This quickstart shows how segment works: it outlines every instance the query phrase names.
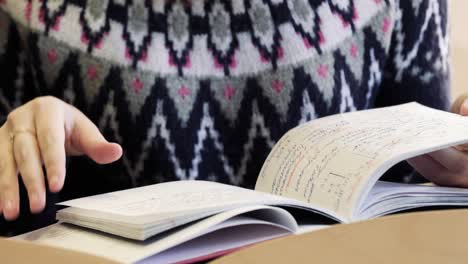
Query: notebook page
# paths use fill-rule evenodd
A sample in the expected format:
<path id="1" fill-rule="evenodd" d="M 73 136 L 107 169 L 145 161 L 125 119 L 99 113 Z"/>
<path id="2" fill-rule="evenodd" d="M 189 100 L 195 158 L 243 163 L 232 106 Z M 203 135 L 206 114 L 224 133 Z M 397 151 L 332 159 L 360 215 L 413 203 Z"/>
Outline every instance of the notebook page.
<path id="1" fill-rule="evenodd" d="M 58 203 L 62 205 L 108 213 L 124 216 L 135 216 L 156 215 L 160 216 L 169 215 L 183 215 L 189 212 L 197 212 L 219 208 L 229 208 L 236 205 L 267 204 L 275 204 L 275 201 L 281 201 L 286 199 L 265 193 L 257 192 L 251 190 L 238 187 L 211 182 L 199 181 L 180 181 L 176 182 L 170 182 L 98 195 Z"/>
<path id="2" fill-rule="evenodd" d="M 337 214 L 350 220 L 363 195 L 369 191 L 370 187 L 385 170 L 398 161 L 419 154 L 456 144 L 468 142 L 468 118 L 428 108 L 416 103 L 331 116 L 310 122 L 296 128 L 287 133 L 275 146 L 267 159 L 257 180 L 256 189 L 274 194 L 309 202 L 336 212 Z"/>

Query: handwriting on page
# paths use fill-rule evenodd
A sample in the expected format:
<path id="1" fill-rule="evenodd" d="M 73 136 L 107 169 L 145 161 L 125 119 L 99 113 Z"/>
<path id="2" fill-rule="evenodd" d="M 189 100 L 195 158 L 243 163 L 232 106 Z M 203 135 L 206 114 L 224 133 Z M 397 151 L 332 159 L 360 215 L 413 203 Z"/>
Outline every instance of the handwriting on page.
<path id="1" fill-rule="evenodd" d="M 267 159 L 258 179 L 256 189 L 316 204 L 348 216 L 356 202 L 359 193 L 365 186 L 371 176 L 382 166 L 384 162 L 406 153 L 410 153 L 468 139 L 468 119 L 434 110 L 413 103 L 400 106 L 328 117 L 311 122 L 294 129 L 286 134 L 277 144 Z"/>
<path id="2" fill-rule="evenodd" d="M 208 208 L 227 207 L 231 205 L 240 204 L 260 203 L 281 198 L 279 198 L 263 193 L 237 187 L 209 182 L 193 181 L 180 181 L 154 185 L 106 194 L 87 197 L 62 203 L 61 205 L 71 206 L 79 208 L 129 216 L 147 215 L 156 214 L 160 215 L 171 214 L 175 214 L 192 210 L 201 210 Z"/>

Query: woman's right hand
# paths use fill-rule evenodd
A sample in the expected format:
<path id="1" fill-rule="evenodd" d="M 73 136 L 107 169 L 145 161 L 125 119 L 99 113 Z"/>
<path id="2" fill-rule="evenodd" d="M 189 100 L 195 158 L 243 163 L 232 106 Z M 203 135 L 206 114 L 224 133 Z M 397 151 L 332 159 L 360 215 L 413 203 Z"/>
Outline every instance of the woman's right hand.
<path id="1" fill-rule="evenodd" d="M 74 107 L 54 97 L 39 97 L 12 111 L 8 116 L 7 120 L 0 129 L 0 217 L 2 212 L 6 220 L 15 220 L 19 214 L 19 195 L 18 174 L 21 176 L 27 190 L 31 213 L 39 213 L 44 209 L 46 202 L 46 194 L 45 180 L 42 165 L 44 165 L 48 184 L 50 192 L 59 192 L 63 187 L 66 171 L 66 155 L 86 155 L 99 164 L 106 164 L 118 160 L 122 154 L 122 149 L 119 144 L 107 142 L 98 129 L 84 114 Z"/>

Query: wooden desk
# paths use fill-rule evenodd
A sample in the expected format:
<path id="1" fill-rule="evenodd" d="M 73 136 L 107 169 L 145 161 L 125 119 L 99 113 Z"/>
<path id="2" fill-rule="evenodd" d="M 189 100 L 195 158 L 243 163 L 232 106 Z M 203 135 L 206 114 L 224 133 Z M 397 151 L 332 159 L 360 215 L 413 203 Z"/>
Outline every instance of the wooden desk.
<path id="1" fill-rule="evenodd" d="M 29 263 L 38 264 L 53 264 L 57 263 L 78 264 L 86 263 L 89 264 L 117 264 L 116 262 L 102 258 L 73 251 L 35 244 L 30 242 L 8 240 L 6 239 L 0 239 L 0 263 L 5 264 L 31 264 Z"/>
<path id="2" fill-rule="evenodd" d="M 340 225 L 298 236 L 292 236 L 267 242 L 253 246 L 216 260 L 214 263 L 335 263 L 343 264 L 366 263 L 422 263 L 427 264 L 438 263 L 468 263 L 468 209 L 426 212 L 397 215 L 354 224 Z M 34 244 L 29 242 L 4 240 L 0 239 L 0 263 L 33 263 L 38 264 L 71 263 L 116 263 L 109 260 L 72 251 Z"/>
<path id="3" fill-rule="evenodd" d="M 438 263 L 468 263 L 468 210 L 449 210 L 445 211 L 439 211 L 405 214 L 381 218 L 365 222 L 344 225 L 340 225 L 299 236 L 293 236 L 271 241 L 253 246 L 216 260 L 216 264 L 245 263 L 344 263 L 350 264 L 357 263 L 422 263 L 427 264 Z"/>

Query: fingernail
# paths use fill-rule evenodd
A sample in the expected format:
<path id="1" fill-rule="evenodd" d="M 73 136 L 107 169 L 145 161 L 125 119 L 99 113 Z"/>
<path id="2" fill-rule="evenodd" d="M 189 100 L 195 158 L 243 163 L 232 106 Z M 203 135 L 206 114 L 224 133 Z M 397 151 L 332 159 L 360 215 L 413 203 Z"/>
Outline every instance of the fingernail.
<path id="1" fill-rule="evenodd" d="M 31 206 L 34 205 L 36 205 L 38 202 L 39 196 L 37 192 L 32 192 L 34 193 L 31 193 L 29 200 L 30 198 L 30 202 Z"/>
<path id="2" fill-rule="evenodd" d="M 467 98 L 464 102 L 462 107 L 463 107 L 468 109 L 468 100 Z"/>
<path id="3" fill-rule="evenodd" d="M 9 211 L 13 210 L 13 204 L 11 200 L 6 200 L 4 203 L 4 210 Z"/>
<path id="4" fill-rule="evenodd" d="M 41 193 L 37 192 L 36 191 L 33 195 L 35 196 L 33 196 L 34 198 L 36 203 L 39 204 L 40 204 L 42 200 L 42 196 Z"/>
<path id="5" fill-rule="evenodd" d="M 50 185 L 53 190 L 56 186 L 58 182 L 58 177 L 54 176 L 53 175 L 50 179 Z"/>
<path id="6" fill-rule="evenodd" d="M 50 179 L 49 185 L 49 189 L 50 191 L 56 193 L 54 192 L 59 192 L 61 188 L 62 184 L 61 179 L 61 177 L 57 176 L 52 176 Z"/>
<path id="7" fill-rule="evenodd" d="M 37 203 L 37 193 L 31 193 L 29 198 L 30 200 L 29 199 L 30 207 L 33 208 Z"/>
<path id="8" fill-rule="evenodd" d="M 14 201 L 7 198 L 3 200 L 3 213 L 4 217 L 7 221 L 11 221 L 17 218 L 18 214 L 18 205 L 13 202 Z"/>
<path id="9" fill-rule="evenodd" d="M 30 201 L 30 208 L 32 213 L 37 213 L 41 211 L 43 206 L 42 197 L 42 196 L 39 192 L 35 192 L 31 194 Z"/>

